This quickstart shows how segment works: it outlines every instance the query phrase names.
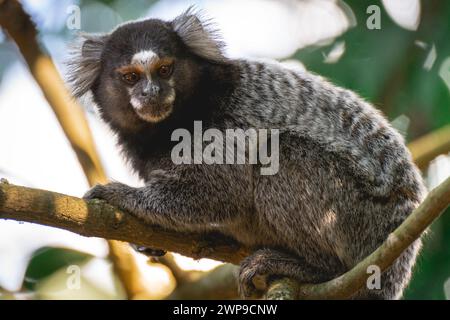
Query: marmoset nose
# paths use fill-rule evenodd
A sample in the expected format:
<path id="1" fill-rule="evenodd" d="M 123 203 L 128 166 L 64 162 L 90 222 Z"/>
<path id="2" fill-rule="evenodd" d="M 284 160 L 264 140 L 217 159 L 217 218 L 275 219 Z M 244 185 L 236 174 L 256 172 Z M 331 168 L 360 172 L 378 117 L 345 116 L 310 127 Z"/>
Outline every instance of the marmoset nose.
<path id="1" fill-rule="evenodd" d="M 160 90 L 161 89 L 157 86 L 150 86 L 152 87 L 147 87 L 142 90 L 141 93 L 141 97 L 156 96 L 159 94 Z"/>

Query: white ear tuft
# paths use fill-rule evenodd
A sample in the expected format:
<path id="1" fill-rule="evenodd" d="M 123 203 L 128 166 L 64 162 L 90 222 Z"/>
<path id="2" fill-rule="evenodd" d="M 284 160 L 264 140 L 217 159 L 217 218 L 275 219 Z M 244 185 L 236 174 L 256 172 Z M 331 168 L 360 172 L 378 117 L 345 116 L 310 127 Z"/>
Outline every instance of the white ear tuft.
<path id="1" fill-rule="evenodd" d="M 214 62 L 224 62 L 226 59 L 223 53 L 224 44 L 218 31 L 213 22 L 209 19 L 204 19 L 203 14 L 192 6 L 183 13 L 172 21 L 172 25 L 174 30 L 179 36 L 187 47 L 195 54 L 201 57 Z"/>
<path id="2" fill-rule="evenodd" d="M 103 51 L 104 45 L 109 35 L 81 34 L 71 47 L 70 59 L 65 63 L 68 67 L 67 81 L 75 97 L 81 97 L 91 89 L 100 72 L 101 62 L 101 55 Z"/>

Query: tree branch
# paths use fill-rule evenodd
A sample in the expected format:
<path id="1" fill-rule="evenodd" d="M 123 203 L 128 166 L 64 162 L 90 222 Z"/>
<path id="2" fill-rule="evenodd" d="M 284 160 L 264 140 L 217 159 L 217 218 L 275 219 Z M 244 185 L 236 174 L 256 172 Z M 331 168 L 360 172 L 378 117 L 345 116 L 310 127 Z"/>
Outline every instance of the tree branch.
<path id="1" fill-rule="evenodd" d="M 419 138 L 408 144 L 408 146 L 411 152 L 415 162 L 420 169 L 424 170 L 428 166 L 429 162 L 441 154 L 446 154 L 450 152 L 450 124 L 439 129 L 425 135 Z"/>
<path id="2" fill-rule="evenodd" d="M 164 256 L 158 257 L 151 257 L 150 262 L 156 263 L 161 265 L 167 268 L 171 273 L 176 283 L 177 288 L 181 285 L 185 283 L 190 283 L 194 277 L 195 278 L 201 274 L 204 274 L 204 272 L 198 271 L 190 271 L 184 270 L 179 266 L 175 260 L 174 256 L 170 253 L 166 253 Z"/>
<path id="3" fill-rule="evenodd" d="M 64 229 L 85 236 L 106 238 L 130 242 L 149 247 L 177 252 L 186 256 L 197 258 L 208 258 L 233 263 L 237 263 L 250 252 L 235 241 L 220 234 L 200 234 L 176 232 L 163 229 L 157 226 L 144 225 L 141 221 L 126 213 L 118 210 L 103 201 L 96 200 L 86 201 L 82 199 L 66 195 L 43 190 L 17 186 L 4 182 L 0 186 L 0 218 L 31 222 Z"/>
<path id="4" fill-rule="evenodd" d="M 118 210 L 103 201 L 95 200 L 88 201 L 78 198 L 42 190 L 16 186 L 4 182 L 0 183 L 0 218 L 32 222 L 65 229 L 86 236 L 95 236 L 131 242 L 141 245 L 180 253 L 195 258 L 208 258 L 237 264 L 252 251 L 232 239 L 220 234 L 201 234 L 176 232 L 153 226 L 143 225 L 139 220 L 128 214 Z M 379 248 L 349 271 L 337 278 L 321 284 L 299 284 L 286 278 L 273 283 L 267 294 L 268 299 L 300 298 L 305 299 L 334 299 L 347 298 L 363 286 L 367 278 L 366 268 L 371 265 L 377 265 L 382 271 L 389 267 L 395 260 L 439 215 L 450 203 L 450 177 L 447 180 L 430 192 L 424 201 L 387 239 Z"/>
<path id="5" fill-rule="evenodd" d="M 238 297 L 237 280 L 238 267 L 231 264 L 225 264 L 217 267 L 203 275 L 198 279 L 194 281 L 186 281 L 180 284 L 166 299 L 171 300 L 184 300 L 217 299 L 221 300 L 226 299 L 234 299 Z"/>
<path id="6" fill-rule="evenodd" d="M 267 296 L 268 299 L 290 298 L 294 297 L 304 299 L 344 299 L 349 297 L 358 290 L 364 286 L 367 280 L 367 268 L 372 265 L 378 266 L 382 272 L 387 269 L 405 249 L 417 239 L 425 230 L 450 204 L 450 178 L 447 178 L 444 182 L 430 192 L 427 197 L 396 230 L 391 233 L 383 244 L 371 254 L 346 273 L 334 279 L 324 283 L 318 284 L 298 284 L 292 281 L 283 279 L 274 283 L 268 291 Z M 280 287 L 289 288 L 290 293 L 283 296 L 280 295 Z M 285 285 L 289 281 L 288 287 Z"/>
<path id="7" fill-rule="evenodd" d="M 15 0 L 4 0 L 0 2 L 0 25 L 15 42 L 26 62 L 32 75 L 41 89 L 45 97 L 56 116 L 64 132 L 72 146 L 90 184 L 102 183 L 106 183 L 107 179 L 96 150 L 90 130 L 82 109 L 73 98 L 67 89 L 50 57 L 42 52 L 36 39 L 37 33 L 36 29 L 30 17 L 23 9 L 20 3 Z"/>

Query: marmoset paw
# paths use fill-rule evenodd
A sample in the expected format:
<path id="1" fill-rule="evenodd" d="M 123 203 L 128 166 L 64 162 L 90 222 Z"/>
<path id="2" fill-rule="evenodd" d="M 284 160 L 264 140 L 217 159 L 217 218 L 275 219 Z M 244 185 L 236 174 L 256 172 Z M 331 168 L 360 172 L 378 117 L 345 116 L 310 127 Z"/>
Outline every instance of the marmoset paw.
<path id="1" fill-rule="evenodd" d="M 86 200 L 97 199 L 104 200 L 110 204 L 119 207 L 119 209 L 126 209 L 124 208 L 120 208 L 121 201 L 120 203 L 121 198 L 126 196 L 126 193 L 129 188 L 131 188 L 126 185 L 118 182 L 114 182 L 103 185 L 98 184 L 91 188 L 82 198 Z"/>
<path id="2" fill-rule="evenodd" d="M 164 256 L 167 252 L 163 250 L 159 249 L 155 249 L 143 246 L 130 243 L 131 247 L 136 251 L 145 255 L 149 257 L 159 257 Z"/>
<path id="3" fill-rule="evenodd" d="M 86 200 L 98 199 L 105 200 L 103 197 L 104 193 L 104 186 L 98 184 L 93 187 L 84 194 L 83 199 Z"/>

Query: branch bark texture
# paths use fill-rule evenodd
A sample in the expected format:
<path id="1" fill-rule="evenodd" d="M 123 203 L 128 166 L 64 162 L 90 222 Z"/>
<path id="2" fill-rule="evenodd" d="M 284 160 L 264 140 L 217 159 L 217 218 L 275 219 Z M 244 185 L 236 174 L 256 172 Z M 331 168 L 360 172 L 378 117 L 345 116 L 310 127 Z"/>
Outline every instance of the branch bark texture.
<path id="1" fill-rule="evenodd" d="M 64 229 L 86 236 L 91 236 L 130 242 L 149 247 L 171 251 L 195 258 L 208 258 L 231 263 L 238 263 L 244 257 L 249 254 L 249 250 L 231 239 L 219 234 L 201 234 L 174 232 L 155 226 L 144 225 L 140 221 L 129 214 L 118 210 L 103 201 L 96 200 L 86 201 L 82 199 L 66 195 L 38 189 L 17 186 L 4 182 L 0 186 L 0 218 L 31 222 Z"/>

